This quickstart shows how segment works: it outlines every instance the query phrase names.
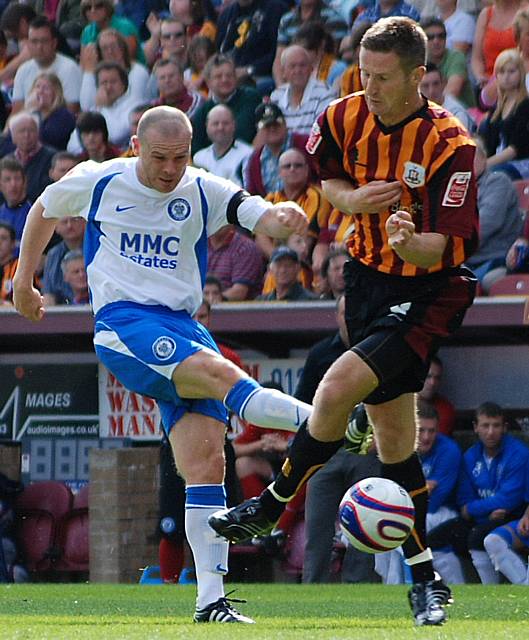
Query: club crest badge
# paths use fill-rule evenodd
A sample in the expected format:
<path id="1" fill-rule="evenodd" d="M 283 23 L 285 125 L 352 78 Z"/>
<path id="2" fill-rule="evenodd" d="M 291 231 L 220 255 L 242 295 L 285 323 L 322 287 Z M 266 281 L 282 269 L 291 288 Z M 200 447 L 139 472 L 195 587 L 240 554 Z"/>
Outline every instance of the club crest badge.
<path id="1" fill-rule="evenodd" d="M 185 221 L 189 216 L 191 212 L 191 207 L 189 202 L 183 198 L 176 198 L 171 201 L 168 205 L 168 214 L 171 219 L 177 222 Z"/>
<path id="2" fill-rule="evenodd" d="M 154 355 L 158 360 L 165 361 L 172 357 L 176 350 L 176 344 L 173 338 L 166 336 L 161 336 L 156 339 L 152 346 L 152 351 Z"/>
<path id="3" fill-rule="evenodd" d="M 425 174 L 426 172 L 424 167 L 418 164 L 413 162 L 407 161 L 404 165 L 403 181 L 406 185 L 412 189 L 424 186 L 425 184 Z"/>

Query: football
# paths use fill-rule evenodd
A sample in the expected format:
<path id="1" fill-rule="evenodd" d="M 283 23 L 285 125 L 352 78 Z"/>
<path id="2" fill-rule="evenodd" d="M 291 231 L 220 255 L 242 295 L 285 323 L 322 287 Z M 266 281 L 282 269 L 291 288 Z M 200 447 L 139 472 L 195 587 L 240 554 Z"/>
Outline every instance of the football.
<path id="1" fill-rule="evenodd" d="M 388 479 L 372 477 L 361 480 L 347 490 L 341 502 L 339 510 L 339 520 L 341 531 L 352 545 L 359 550 L 370 553 L 380 553 L 394 549 L 402 544 L 408 537 L 413 529 L 415 512 L 412 500 L 407 492 L 398 484 Z"/>

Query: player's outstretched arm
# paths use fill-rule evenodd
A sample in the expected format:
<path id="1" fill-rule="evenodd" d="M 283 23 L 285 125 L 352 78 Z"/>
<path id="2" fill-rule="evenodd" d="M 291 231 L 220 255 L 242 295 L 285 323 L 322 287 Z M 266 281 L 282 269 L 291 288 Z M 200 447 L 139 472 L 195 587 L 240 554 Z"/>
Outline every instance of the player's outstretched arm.
<path id="1" fill-rule="evenodd" d="M 262 215 L 254 229 L 254 233 L 263 233 L 269 236 L 280 239 L 287 238 L 293 233 L 304 235 L 308 226 L 308 220 L 306 214 L 295 202 L 287 201 L 272 206 Z"/>
<path id="2" fill-rule="evenodd" d="M 21 242 L 18 266 L 13 282 L 13 298 L 14 306 L 20 314 L 33 322 L 42 319 L 44 312 L 43 300 L 41 294 L 34 286 L 34 275 L 43 252 L 52 236 L 57 220 L 43 218 L 44 207 L 38 199 L 31 208 L 25 224 Z"/>
<path id="3" fill-rule="evenodd" d="M 410 214 L 404 211 L 398 211 L 389 217 L 386 223 L 386 230 L 390 247 L 405 261 L 422 268 L 428 268 L 438 263 L 442 258 L 447 242 L 447 237 L 438 233 L 415 233 L 415 225 Z"/>

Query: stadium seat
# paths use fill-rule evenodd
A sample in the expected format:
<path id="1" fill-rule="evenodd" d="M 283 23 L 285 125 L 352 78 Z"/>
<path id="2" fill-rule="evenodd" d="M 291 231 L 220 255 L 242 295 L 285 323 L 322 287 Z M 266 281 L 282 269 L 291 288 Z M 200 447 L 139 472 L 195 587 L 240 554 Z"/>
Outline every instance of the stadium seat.
<path id="1" fill-rule="evenodd" d="M 503 277 L 492 284 L 489 292 L 489 296 L 508 295 L 522 295 L 529 296 L 529 274 L 511 274 Z"/>
<path id="2" fill-rule="evenodd" d="M 52 481 L 30 484 L 17 498 L 15 504 L 17 540 L 23 553 L 26 568 L 32 573 L 45 572 L 51 569 L 58 555 L 58 550 L 56 544 L 56 538 L 59 522 L 71 508 L 73 497 L 69 488 L 60 482 Z"/>
<path id="3" fill-rule="evenodd" d="M 57 545 L 60 551 L 60 555 L 54 565 L 54 570 L 68 572 L 88 572 L 89 568 L 89 485 L 85 485 L 74 497 L 73 508 L 65 514 L 59 523 L 57 538 Z"/>

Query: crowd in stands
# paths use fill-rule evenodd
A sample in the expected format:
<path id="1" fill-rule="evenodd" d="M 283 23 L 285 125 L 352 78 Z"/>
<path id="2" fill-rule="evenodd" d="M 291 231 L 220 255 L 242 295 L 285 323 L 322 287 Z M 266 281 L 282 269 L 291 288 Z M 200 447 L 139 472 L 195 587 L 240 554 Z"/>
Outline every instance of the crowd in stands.
<path id="1" fill-rule="evenodd" d="M 139 2 L 107 0 L 55 1 L 4 2 L 0 8 L 0 221 L 15 233 L 14 247 L 2 254 L 0 269 L 2 303 L 10 304 L 10 282 L 27 211 L 48 183 L 61 177 L 53 167 L 88 160 L 99 162 L 119 156 L 133 156 L 129 142 L 144 111 L 154 105 L 171 105 L 184 111 L 193 122 L 192 164 L 230 180 L 274 203 L 293 199 L 305 209 L 311 223 L 306 238 L 292 238 L 286 252 L 268 238 L 244 236 L 237 228 L 210 240 L 209 276 L 221 282 L 220 300 L 311 300 L 336 298 L 340 292 L 331 283 L 337 252 L 346 252 L 355 221 L 332 207 L 321 191 L 317 171 L 304 149 L 315 117 L 334 99 L 362 89 L 358 60 L 359 43 L 367 28 L 380 17 L 403 15 L 420 22 L 428 38 L 428 65 L 421 87 L 424 96 L 448 109 L 475 137 L 481 225 L 481 246 L 468 263 L 477 273 L 483 295 L 504 275 L 528 270 L 529 225 L 523 222 L 516 183 L 529 178 L 529 7 L 521 0 L 361 0 L 357 3 L 320 0 L 146 0 Z M 67 295 L 43 288 L 48 303 L 84 304 L 86 295 L 73 295 L 52 249 L 63 242 L 59 230 L 47 249 L 48 256 L 35 280 L 44 287 L 50 287 L 49 262 Z"/>
<path id="2" fill-rule="evenodd" d="M 83 160 L 101 162 L 118 156 L 131 157 L 130 136 L 135 134 L 140 116 L 152 105 L 169 105 L 183 110 L 193 122 L 192 164 L 230 180 L 274 203 L 293 199 L 305 210 L 310 222 L 306 237 L 292 236 L 284 246 L 265 236 L 252 237 L 231 226 L 220 230 L 209 239 L 208 273 L 203 296 L 210 304 L 235 301 L 340 300 L 344 290 L 343 267 L 348 258 L 347 243 L 354 230 L 354 219 L 333 208 L 322 193 L 316 168 L 304 148 L 316 116 L 334 99 L 362 89 L 358 60 L 359 43 L 367 28 L 381 17 L 403 15 L 421 22 L 428 40 L 428 65 L 420 88 L 425 97 L 450 110 L 475 137 L 477 148 L 475 160 L 481 225 L 480 247 L 468 264 L 477 273 L 483 295 L 505 274 L 529 271 L 529 222 L 523 220 L 516 183 L 529 178 L 529 7 L 523 0 L 213 0 L 30 0 L 0 4 L 0 304 L 10 305 L 19 244 L 28 211 L 45 187 Z M 528 466 L 526 449 L 506 434 L 502 409 L 488 402 L 478 409 L 474 425 L 479 442 L 459 458 L 460 478 L 431 508 L 443 514 L 429 524 L 437 569 L 453 582 L 464 580 L 457 553 L 468 552 L 483 582 L 496 582 L 499 569 L 511 582 L 525 582 L 527 569 L 516 553 L 529 539 L 529 515 L 523 512 L 529 484 L 520 469 Z M 82 251 L 84 219 L 62 218 L 35 279 L 47 305 L 88 303 L 88 292 Z M 376 455 L 368 459 L 370 465 L 340 451 L 326 472 L 314 477 L 307 507 L 307 581 L 325 580 L 333 542 L 334 526 L 323 532 L 320 508 L 337 473 L 347 483 L 376 468 Z M 437 448 L 447 446 L 454 427 L 454 408 L 436 392 L 442 364 L 434 360 L 422 396 L 420 451 L 432 496 L 440 490 Z M 286 442 L 272 433 L 258 438 L 250 428 L 236 443 L 238 469 L 246 494 L 256 494 L 281 462 Z M 403 580 L 401 560 L 394 555 L 381 560 L 376 568 L 388 582 Z M 346 347 L 346 337 L 340 332 L 326 343 L 320 356 L 339 355 Z M 507 477 L 507 465 L 518 480 Z"/>

